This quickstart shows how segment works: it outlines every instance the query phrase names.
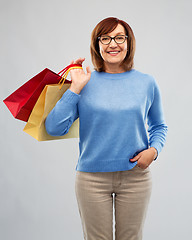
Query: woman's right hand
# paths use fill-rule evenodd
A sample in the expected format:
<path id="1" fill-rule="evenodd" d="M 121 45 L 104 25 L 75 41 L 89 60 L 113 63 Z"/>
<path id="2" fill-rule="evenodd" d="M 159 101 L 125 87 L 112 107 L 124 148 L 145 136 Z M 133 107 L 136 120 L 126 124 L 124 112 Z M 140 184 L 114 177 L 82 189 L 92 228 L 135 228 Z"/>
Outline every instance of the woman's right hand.
<path id="1" fill-rule="evenodd" d="M 74 92 L 78 94 L 80 93 L 83 88 L 87 83 L 90 79 L 91 75 L 91 71 L 89 66 L 86 67 L 87 74 L 85 73 L 83 69 L 72 69 L 70 70 L 71 80 L 72 81 L 71 85 L 69 89 Z M 86 58 L 80 58 L 75 61 L 72 60 L 70 64 L 82 64 L 85 59 Z"/>

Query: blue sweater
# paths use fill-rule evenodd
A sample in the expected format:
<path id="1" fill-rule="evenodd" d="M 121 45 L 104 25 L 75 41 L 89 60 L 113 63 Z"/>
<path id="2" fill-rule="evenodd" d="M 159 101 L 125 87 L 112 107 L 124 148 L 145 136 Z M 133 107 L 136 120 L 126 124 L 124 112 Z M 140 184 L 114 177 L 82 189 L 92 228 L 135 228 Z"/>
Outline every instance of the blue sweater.
<path id="1" fill-rule="evenodd" d="M 137 70 L 133 69 L 122 73 L 111 73 L 92 71 L 90 80 L 81 91 L 79 95 L 68 89 L 64 94 L 47 117 L 45 123 L 46 130 L 50 135 L 59 136 L 66 134 L 74 121 L 79 117 L 79 156 L 76 168 L 77 171 L 91 172 L 109 172 L 130 170 L 138 163 L 129 161 L 133 157 L 141 151 L 152 147 L 156 148 L 159 155 L 165 143 L 168 128 L 165 122 L 163 113 L 162 102 L 159 88 L 155 80 L 151 75 L 143 73 Z"/>

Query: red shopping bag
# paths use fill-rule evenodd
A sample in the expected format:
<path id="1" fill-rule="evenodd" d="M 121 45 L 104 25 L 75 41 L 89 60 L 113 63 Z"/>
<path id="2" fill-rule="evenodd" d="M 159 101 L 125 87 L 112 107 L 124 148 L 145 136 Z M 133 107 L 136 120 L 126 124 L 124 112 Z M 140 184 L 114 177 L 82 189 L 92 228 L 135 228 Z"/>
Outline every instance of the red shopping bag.
<path id="1" fill-rule="evenodd" d="M 54 72 L 47 68 L 46 68 L 28 81 L 10 95 L 5 99 L 3 101 L 6 105 L 14 117 L 17 119 L 27 122 L 33 108 L 45 85 L 52 84 L 58 84 L 68 69 L 72 67 L 75 68 L 82 68 L 82 65 L 78 64 L 72 64 L 70 65 L 69 65 L 58 73 L 58 74 Z M 65 79 L 65 83 L 69 83 L 72 81 L 66 80 Z"/>

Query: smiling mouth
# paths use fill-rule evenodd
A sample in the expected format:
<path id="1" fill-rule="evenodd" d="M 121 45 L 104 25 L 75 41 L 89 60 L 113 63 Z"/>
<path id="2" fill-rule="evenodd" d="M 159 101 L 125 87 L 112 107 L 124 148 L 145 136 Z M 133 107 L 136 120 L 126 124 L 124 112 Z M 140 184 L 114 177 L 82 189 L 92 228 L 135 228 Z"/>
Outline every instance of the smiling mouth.
<path id="1" fill-rule="evenodd" d="M 118 54 L 120 51 L 110 51 L 108 52 L 107 53 L 114 56 Z"/>

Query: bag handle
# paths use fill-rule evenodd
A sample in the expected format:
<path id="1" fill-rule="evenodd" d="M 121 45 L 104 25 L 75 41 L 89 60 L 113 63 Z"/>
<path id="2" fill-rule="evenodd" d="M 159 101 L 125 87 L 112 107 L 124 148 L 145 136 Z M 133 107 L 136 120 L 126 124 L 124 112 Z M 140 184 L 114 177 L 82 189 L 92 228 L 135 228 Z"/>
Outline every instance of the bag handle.
<path id="1" fill-rule="evenodd" d="M 69 65 L 64 69 L 60 72 L 57 74 L 61 74 L 59 73 L 63 72 L 61 75 L 62 77 L 58 84 L 62 85 L 60 86 L 60 90 L 61 89 L 65 81 L 67 76 L 71 69 L 83 69 L 81 64 L 71 64 Z"/>
<path id="2" fill-rule="evenodd" d="M 60 73 L 62 77 L 66 71 L 70 68 L 73 67 L 77 67 L 75 66 L 79 67 L 83 67 L 82 66 L 81 64 L 71 64 L 69 65 L 59 72 L 58 75 L 59 75 Z M 61 74 L 61 73 L 62 73 L 63 74 Z"/>

